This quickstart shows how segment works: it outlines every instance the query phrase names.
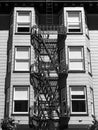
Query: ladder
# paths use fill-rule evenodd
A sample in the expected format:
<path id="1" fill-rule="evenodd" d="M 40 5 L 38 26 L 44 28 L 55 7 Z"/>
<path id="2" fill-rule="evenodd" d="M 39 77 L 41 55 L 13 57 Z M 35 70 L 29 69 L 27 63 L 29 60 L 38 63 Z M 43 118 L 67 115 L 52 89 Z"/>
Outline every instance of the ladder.
<path id="1" fill-rule="evenodd" d="M 46 0 L 46 25 L 53 25 L 53 2 L 50 1 L 52 0 Z"/>

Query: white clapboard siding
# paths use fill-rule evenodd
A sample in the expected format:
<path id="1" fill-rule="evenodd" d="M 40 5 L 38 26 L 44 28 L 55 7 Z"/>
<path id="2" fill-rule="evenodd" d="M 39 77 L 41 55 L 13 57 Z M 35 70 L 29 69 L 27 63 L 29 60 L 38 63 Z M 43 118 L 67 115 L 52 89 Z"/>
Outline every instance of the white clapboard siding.
<path id="1" fill-rule="evenodd" d="M 5 78 L 6 74 L 7 60 L 7 46 L 8 34 L 8 30 L 3 30 L 1 31 L 0 29 L 0 120 L 4 117 L 4 113 L 5 103 Z"/>
<path id="2" fill-rule="evenodd" d="M 92 66 L 93 75 L 93 79 L 94 93 L 94 99 L 95 103 L 94 101 L 95 105 L 95 114 L 98 120 L 98 31 L 96 30 L 90 30 L 90 37 L 91 51 Z"/>

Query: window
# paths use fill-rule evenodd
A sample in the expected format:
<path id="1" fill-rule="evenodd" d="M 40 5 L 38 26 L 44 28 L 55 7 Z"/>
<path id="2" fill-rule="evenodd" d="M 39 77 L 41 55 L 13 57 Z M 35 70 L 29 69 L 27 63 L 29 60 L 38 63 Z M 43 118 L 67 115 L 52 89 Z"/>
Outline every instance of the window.
<path id="1" fill-rule="evenodd" d="M 30 61 L 30 48 L 28 47 L 15 47 L 15 71 L 29 71 Z"/>
<path id="2" fill-rule="evenodd" d="M 69 70 L 76 70 L 80 71 L 84 70 L 84 60 L 83 51 L 83 47 L 69 47 Z"/>
<path id="3" fill-rule="evenodd" d="M 62 49 L 60 51 L 60 62 L 63 62 L 65 59 L 65 51 L 66 50 Z"/>
<path id="4" fill-rule="evenodd" d="M 28 113 L 29 107 L 29 87 L 24 87 L 18 86 L 20 87 L 14 87 L 14 91 L 13 104 L 13 113 Z"/>
<path id="5" fill-rule="evenodd" d="M 87 23 L 87 17 L 85 15 L 85 33 L 88 38 L 89 38 L 89 34 L 88 23 L 87 25 L 88 21 Z"/>
<path id="6" fill-rule="evenodd" d="M 87 49 L 87 56 L 88 68 L 88 72 L 91 73 L 92 73 L 91 62 L 91 56 L 90 51 L 91 50 Z"/>
<path id="7" fill-rule="evenodd" d="M 64 48 L 59 51 L 60 52 L 59 56 L 60 54 L 59 58 L 60 56 L 60 62 L 59 60 L 60 64 L 59 66 L 60 72 L 66 71 L 65 70 L 67 69 L 66 62 L 65 53 L 65 49 Z"/>
<path id="8" fill-rule="evenodd" d="M 12 50 L 10 50 L 12 49 L 8 50 L 8 72 L 12 71 L 11 70 L 11 66 L 12 56 Z"/>
<path id="9" fill-rule="evenodd" d="M 67 114 L 66 111 L 67 113 L 66 108 L 67 110 L 67 105 L 66 92 L 65 88 L 62 88 L 61 91 L 61 113 L 63 116 Z"/>
<path id="10" fill-rule="evenodd" d="M 17 15 L 16 24 L 16 32 L 23 33 L 29 33 L 30 32 L 31 20 L 31 12 L 29 11 L 17 11 Z"/>
<path id="11" fill-rule="evenodd" d="M 86 93 L 86 87 L 82 86 L 73 86 L 69 88 L 71 89 L 70 90 L 71 96 L 70 94 L 71 98 L 71 113 L 74 114 L 86 114 L 87 112 L 87 108 Z"/>
<path id="12" fill-rule="evenodd" d="M 90 88 L 90 95 L 91 101 L 90 99 L 91 105 L 91 114 L 94 115 L 94 97 L 93 90 L 94 89 Z"/>
<path id="13" fill-rule="evenodd" d="M 6 113 L 7 117 L 9 113 L 9 107 L 10 95 L 10 88 L 7 88 L 6 91 Z"/>
<path id="14" fill-rule="evenodd" d="M 67 14 L 67 32 L 70 33 L 77 33 L 82 32 L 82 28 L 81 15 L 81 11 L 68 11 Z"/>

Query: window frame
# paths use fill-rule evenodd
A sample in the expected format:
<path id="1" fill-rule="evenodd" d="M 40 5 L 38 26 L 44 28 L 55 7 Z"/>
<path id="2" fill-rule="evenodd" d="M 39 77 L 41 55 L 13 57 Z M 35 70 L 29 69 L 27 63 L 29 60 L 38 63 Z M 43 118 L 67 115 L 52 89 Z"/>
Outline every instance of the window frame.
<path id="1" fill-rule="evenodd" d="M 90 87 L 90 91 L 91 101 L 90 99 L 91 107 L 91 115 L 95 116 L 93 115 L 95 115 L 95 111 L 94 100 L 94 91 L 92 87 Z"/>
<path id="2" fill-rule="evenodd" d="M 65 60 L 65 49 L 63 48 L 61 49 L 60 50 L 60 63 L 64 62 Z"/>
<path id="3" fill-rule="evenodd" d="M 29 46 L 15 46 L 14 49 L 14 72 L 19 72 L 28 73 L 30 71 L 30 67 L 31 57 L 31 47 Z M 24 59 L 19 58 L 21 59 L 17 59 L 16 58 L 16 54 L 17 48 L 28 48 L 29 52 L 29 58 L 24 60 Z M 27 70 L 16 70 L 15 68 L 16 64 L 16 60 L 19 60 L 21 63 L 21 60 L 24 61 L 28 61 L 29 67 L 29 69 Z"/>
<path id="4" fill-rule="evenodd" d="M 67 100 L 66 91 L 67 91 L 65 87 L 63 88 L 62 88 L 60 92 L 61 94 L 61 114 L 62 116 L 67 115 Z"/>
<path id="5" fill-rule="evenodd" d="M 88 113 L 88 106 L 87 93 L 87 87 L 83 85 L 74 85 L 72 86 L 73 85 L 69 86 L 70 92 L 70 105 L 71 115 L 87 115 Z M 85 100 L 85 110 L 87 111 L 83 112 L 73 112 L 72 109 L 72 105 L 71 92 L 71 88 L 73 87 L 83 87 L 84 89 L 85 97 L 84 102 Z M 77 99 L 72 99 L 75 100 L 77 101 Z M 78 98 L 78 100 L 79 100 L 79 99 Z M 80 98 L 80 100 L 81 100 L 81 99 Z"/>
<path id="6" fill-rule="evenodd" d="M 79 34 L 83 33 L 83 28 L 82 15 L 82 10 L 66 10 L 66 16 L 67 18 L 66 18 L 67 32 L 69 34 Z M 77 28 L 81 30 L 79 31 L 69 31 L 68 21 L 68 13 L 70 12 L 74 13 L 72 12 L 78 12 L 79 14 L 80 19 L 79 24 L 79 28 L 77 27 L 78 28 L 70 27 L 70 29 L 75 30 L 76 30 Z M 76 22 L 71 22 L 74 23 Z"/>
<path id="7" fill-rule="evenodd" d="M 12 114 L 18 114 L 16 115 L 21 114 L 23 115 L 24 114 L 29 114 L 29 110 L 30 100 L 30 86 L 28 85 L 14 85 L 13 88 L 13 93 L 12 97 L 13 95 L 12 102 Z M 13 102 L 15 101 L 14 96 L 15 92 L 15 88 L 27 88 L 28 90 L 28 101 L 27 99 L 28 103 L 28 111 L 26 112 L 16 112 L 14 111 L 14 107 L 15 103 Z"/>
<path id="8" fill-rule="evenodd" d="M 89 33 L 88 22 L 86 12 L 85 15 L 85 35 L 86 35 L 89 40 L 90 38 L 89 37 Z"/>
<path id="9" fill-rule="evenodd" d="M 89 49 L 87 47 L 87 63 L 88 69 L 88 73 L 92 75 L 92 71 L 91 58 L 91 53 Z"/>
<path id="10" fill-rule="evenodd" d="M 30 34 L 31 23 L 32 21 L 31 17 L 32 15 L 30 10 L 16 10 L 16 15 L 15 28 L 15 32 L 19 34 Z M 25 23 L 27 22 L 21 23 L 23 22 L 17 22 L 18 17 L 19 13 L 29 13 L 30 21 L 31 22 L 29 22 Z M 21 28 L 22 27 L 25 26 L 23 27 L 28 27 L 29 29 L 29 31 L 18 31 L 19 23 Z"/>
<path id="11" fill-rule="evenodd" d="M 69 69 L 69 72 L 85 72 L 85 57 L 84 57 L 84 47 L 83 46 L 68 46 L 68 69 Z M 82 51 L 81 51 L 82 52 L 82 56 L 81 59 L 79 59 L 77 60 L 77 59 L 72 59 L 72 60 L 70 59 L 70 57 L 69 57 L 70 54 L 69 53 L 70 53 L 70 48 L 81 48 Z M 70 69 L 70 62 L 82 62 L 82 65 L 83 65 L 83 69 L 81 70 L 81 69 Z M 71 60 L 71 61 L 70 60 Z"/>

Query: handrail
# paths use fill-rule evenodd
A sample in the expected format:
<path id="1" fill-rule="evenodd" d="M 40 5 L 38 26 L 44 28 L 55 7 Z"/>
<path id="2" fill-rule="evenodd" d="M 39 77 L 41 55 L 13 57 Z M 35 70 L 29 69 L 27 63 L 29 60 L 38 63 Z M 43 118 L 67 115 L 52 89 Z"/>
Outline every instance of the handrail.
<path id="1" fill-rule="evenodd" d="M 40 34 L 46 33 L 47 35 L 47 31 L 49 34 L 55 34 L 53 33 L 59 34 L 63 34 L 64 35 L 65 34 L 66 35 L 67 30 L 65 26 L 63 25 L 38 25 L 40 26 L 34 25 L 35 26 L 31 27 L 31 36 L 34 32 L 32 30 L 36 29 L 37 33 L 37 34 L 42 35 Z"/>

